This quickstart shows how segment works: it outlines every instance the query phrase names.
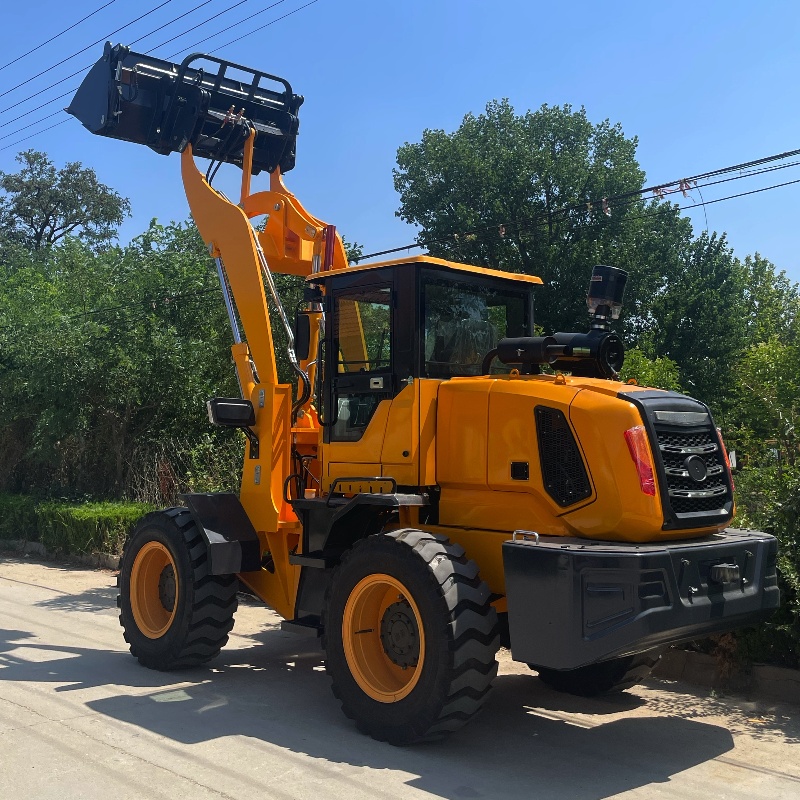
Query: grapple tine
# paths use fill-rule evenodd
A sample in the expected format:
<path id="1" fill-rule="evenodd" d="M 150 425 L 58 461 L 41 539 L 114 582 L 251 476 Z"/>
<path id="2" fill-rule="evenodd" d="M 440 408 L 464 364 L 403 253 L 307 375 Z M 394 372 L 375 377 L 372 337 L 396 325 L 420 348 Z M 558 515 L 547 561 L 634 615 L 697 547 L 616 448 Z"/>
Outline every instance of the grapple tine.
<path id="1" fill-rule="evenodd" d="M 108 42 L 101 59 L 90 69 L 67 109 L 92 133 L 145 145 L 162 154 L 181 152 L 191 143 L 194 155 L 242 166 L 243 146 L 251 128 L 256 130 L 252 171 L 255 175 L 262 170 L 287 172 L 294 167 L 296 138 L 299 125 L 298 112 L 303 100 L 284 79 L 208 55 L 192 54 L 179 65 L 132 51 L 128 48 Z M 238 80 L 229 76 L 230 70 L 246 74 L 248 80 Z"/>

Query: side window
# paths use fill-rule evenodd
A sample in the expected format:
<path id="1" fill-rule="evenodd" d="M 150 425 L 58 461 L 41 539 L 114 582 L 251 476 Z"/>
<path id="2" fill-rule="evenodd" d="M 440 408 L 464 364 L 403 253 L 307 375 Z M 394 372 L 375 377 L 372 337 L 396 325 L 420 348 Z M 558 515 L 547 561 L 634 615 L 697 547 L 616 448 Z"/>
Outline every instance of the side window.
<path id="1" fill-rule="evenodd" d="M 357 441 L 362 437 L 380 402 L 393 396 L 392 353 L 392 307 L 390 286 L 381 286 L 349 291 L 335 296 L 335 326 L 334 330 L 336 361 L 335 376 L 332 382 L 332 406 L 334 414 L 331 430 L 331 441 Z"/>
<path id="2" fill-rule="evenodd" d="M 528 313 L 529 299 L 525 293 L 503 291 L 490 285 L 472 285 L 462 281 L 454 281 L 438 277 L 425 277 L 423 284 L 424 337 L 423 342 L 423 374 L 428 377 L 445 378 L 480 374 L 483 359 L 503 337 L 529 335 Z"/>
<path id="3" fill-rule="evenodd" d="M 341 295 L 336 298 L 336 339 L 338 347 L 338 373 L 387 371 L 391 368 L 391 289 L 387 288 L 369 289 L 351 294 Z"/>

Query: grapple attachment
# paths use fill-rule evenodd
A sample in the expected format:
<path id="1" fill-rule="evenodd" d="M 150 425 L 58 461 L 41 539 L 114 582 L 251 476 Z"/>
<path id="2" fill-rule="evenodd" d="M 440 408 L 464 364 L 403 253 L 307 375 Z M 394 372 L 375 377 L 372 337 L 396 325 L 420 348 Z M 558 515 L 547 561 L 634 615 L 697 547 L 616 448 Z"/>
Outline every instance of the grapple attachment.
<path id="1" fill-rule="evenodd" d="M 181 152 L 191 143 L 194 155 L 242 166 L 244 143 L 251 128 L 256 130 L 252 173 L 278 168 L 285 173 L 295 165 L 295 145 L 299 125 L 298 112 L 303 100 L 284 79 L 203 54 L 191 54 L 179 65 L 134 52 L 122 45 L 112 46 L 110 42 L 105 45 L 104 55 L 89 71 L 67 109 L 92 133 L 146 145 L 159 153 Z"/>

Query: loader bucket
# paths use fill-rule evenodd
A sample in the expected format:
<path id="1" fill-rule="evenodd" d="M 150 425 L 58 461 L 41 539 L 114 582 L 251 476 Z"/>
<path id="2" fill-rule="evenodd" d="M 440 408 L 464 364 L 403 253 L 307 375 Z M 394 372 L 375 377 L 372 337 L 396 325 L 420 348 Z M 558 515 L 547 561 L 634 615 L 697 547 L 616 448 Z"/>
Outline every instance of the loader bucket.
<path id="1" fill-rule="evenodd" d="M 193 53 L 178 65 L 146 55 L 134 53 L 128 47 L 105 45 L 104 55 L 89 71 L 67 109 L 92 133 L 145 145 L 162 154 L 181 152 L 191 143 L 194 155 L 226 163 L 242 165 L 244 142 L 251 128 L 256 130 L 252 171 L 255 175 L 263 169 L 271 172 L 278 166 L 284 173 L 294 167 L 296 138 L 299 124 L 297 113 L 304 97 L 294 94 L 289 83 L 283 79 L 207 55 Z"/>

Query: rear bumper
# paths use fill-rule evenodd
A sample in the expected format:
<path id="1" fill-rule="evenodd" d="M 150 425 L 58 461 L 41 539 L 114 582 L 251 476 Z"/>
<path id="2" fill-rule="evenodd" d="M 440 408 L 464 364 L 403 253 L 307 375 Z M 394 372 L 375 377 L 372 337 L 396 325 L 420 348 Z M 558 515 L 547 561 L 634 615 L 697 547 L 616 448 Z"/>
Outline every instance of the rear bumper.
<path id="1" fill-rule="evenodd" d="M 698 540 L 653 544 L 633 544 L 544 537 L 537 543 L 529 539 L 504 542 L 503 553 L 511 647 L 513 659 L 555 669 L 568 669 L 760 622 L 779 606 L 776 568 L 777 540 L 766 533 L 729 529 L 720 534 Z M 738 568 L 738 579 L 730 580 L 736 569 L 711 568 L 723 564 Z"/>

